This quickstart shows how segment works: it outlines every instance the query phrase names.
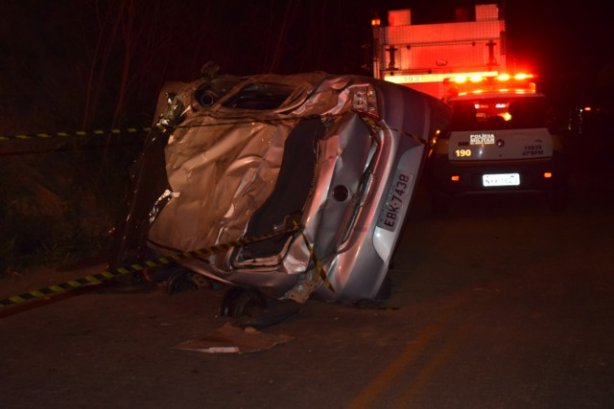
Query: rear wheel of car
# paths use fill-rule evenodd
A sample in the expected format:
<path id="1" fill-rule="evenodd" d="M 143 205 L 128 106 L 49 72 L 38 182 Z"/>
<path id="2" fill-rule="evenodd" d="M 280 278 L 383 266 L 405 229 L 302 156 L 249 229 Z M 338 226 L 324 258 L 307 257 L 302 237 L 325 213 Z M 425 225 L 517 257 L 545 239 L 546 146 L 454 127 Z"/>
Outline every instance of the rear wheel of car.
<path id="1" fill-rule="evenodd" d="M 264 297 L 258 290 L 251 288 L 235 287 L 231 287 L 226 293 L 223 298 L 220 312 L 222 316 L 227 316 L 233 318 L 240 318 L 244 316 L 249 316 L 266 308 L 266 302 Z"/>

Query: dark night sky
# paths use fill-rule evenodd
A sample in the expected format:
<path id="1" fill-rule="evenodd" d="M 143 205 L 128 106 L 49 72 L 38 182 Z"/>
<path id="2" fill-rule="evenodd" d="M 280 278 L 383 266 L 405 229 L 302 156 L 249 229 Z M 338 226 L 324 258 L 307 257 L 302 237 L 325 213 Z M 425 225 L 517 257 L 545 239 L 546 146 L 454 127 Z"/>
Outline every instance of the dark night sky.
<path id="1" fill-rule="evenodd" d="M 545 78 L 581 81 L 590 79 L 608 64 L 612 64 L 614 59 L 614 48 L 611 44 L 610 24 L 612 19 L 605 8 L 605 1 L 587 0 L 580 2 L 566 2 L 558 0 L 505 0 L 500 3 L 506 14 L 508 37 L 508 51 L 518 60 L 533 66 Z M 290 1 L 260 0 L 256 4 L 271 4 L 271 10 L 276 10 L 276 23 L 281 24 L 283 11 L 291 8 L 291 13 L 283 15 L 288 23 L 284 52 L 289 57 L 277 67 L 283 71 L 301 71 L 315 69 L 343 72 L 358 69 L 356 61 L 361 59 L 360 45 L 369 40 L 368 24 L 372 15 L 378 13 L 383 18 L 387 9 L 410 8 L 414 11 L 414 22 L 452 21 L 455 7 L 489 2 L 472 0 L 441 0 L 437 1 L 413 0 L 316 0 Z M 234 15 L 241 21 L 250 21 L 251 15 L 238 13 Z M 230 11 L 230 20 L 235 12 Z M 239 5 L 249 3 L 238 1 Z"/>
<path id="2" fill-rule="evenodd" d="M 223 72 L 240 75 L 265 72 L 285 73 L 316 70 L 372 75 L 361 68 L 369 55 L 362 46 L 370 41 L 370 20 L 377 12 L 382 18 L 387 9 L 412 8 L 415 23 L 452 19 L 454 7 L 474 4 L 472 0 L 257 0 L 179 0 L 172 2 L 160 0 L 59 0 L 52 2 L 29 0 L 2 0 L 0 7 L 0 105 L 3 115 L 32 121 L 32 115 L 44 116 L 42 110 L 50 110 L 48 117 L 67 126 L 107 120 L 118 112 L 126 112 L 124 116 L 148 115 L 161 85 L 166 80 L 191 80 L 196 78 L 203 63 L 212 59 L 220 64 Z M 508 38 L 508 54 L 513 54 L 517 60 L 535 67 L 549 92 L 569 97 L 591 86 L 614 83 L 614 55 L 609 33 L 611 22 L 603 1 L 585 0 L 576 4 L 552 0 L 505 0 Z M 115 105 L 115 114 L 105 107 Z M 16 122 L 10 128 L 21 127 Z"/>
<path id="3" fill-rule="evenodd" d="M 262 0 L 257 2 L 235 1 L 227 2 L 229 21 L 250 22 L 256 32 L 272 29 L 274 35 L 281 32 L 280 26 L 286 21 L 286 42 L 268 42 L 269 47 L 280 45 L 284 47 L 275 69 L 286 72 L 319 69 L 340 72 L 354 71 L 361 72 L 358 68 L 363 57 L 359 47 L 369 40 L 370 32 L 368 26 L 371 16 L 376 13 L 383 17 L 387 9 L 406 8 L 414 9 L 414 19 L 417 23 L 441 20 L 452 21 L 455 7 L 489 2 L 470 0 L 441 0 L 437 1 L 413 0 L 302 0 L 288 1 Z M 566 2 L 558 0 L 505 0 L 501 2 L 506 14 L 508 34 L 508 51 L 519 61 L 533 66 L 546 80 L 583 82 L 594 79 L 595 75 L 614 60 L 614 48 L 610 43 L 610 25 L 611 18 L 605 8 L 605 1 L 587 0 L 580 2 Z M 252 9 L 246 12 L 237 11 L 236 8 L 246 10 L 243 4 L 258 4 L 257 10 L 267 9 L 266 13 Z M 253 19 L 254 14 L 260 15 L 260 27 Z M 273 27 L 266 19 L 275 16 Z M 274 58 L 270 55 L 266 62 L 271 63 Z M 232 36 L 242 37 L 242 33 L 238 32 Z M 231 55 L 225 51 L 222 59 Z M 261 51 L 275 53 L 270 49 Z"/>

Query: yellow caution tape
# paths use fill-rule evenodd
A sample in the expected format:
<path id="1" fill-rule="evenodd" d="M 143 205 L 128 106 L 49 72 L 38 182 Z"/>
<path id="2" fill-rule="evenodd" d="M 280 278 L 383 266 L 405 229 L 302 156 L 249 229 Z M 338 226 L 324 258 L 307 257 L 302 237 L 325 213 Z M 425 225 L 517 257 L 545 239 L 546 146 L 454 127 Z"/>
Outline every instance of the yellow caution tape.
<path id="1" fill-rule="evenodd" d="M 162 266 L 172 263 L 171 259 L 177 262 L 198 257 L 207 257 L 219 252 L 285 235 L 298 231 L 296 223 L 293 227 L 263 235 L 240 239 L 232 242 L 215 245 L 208 248 L 180 253 L 175 253 L 168 256 L 161 256 L 155 259 L 143 261 L 142 264 L 137 263 L 96 274 L 90 275 L 36 290 L 31 291 L 3 299 L 0 299 L 0 309 L 23 303 L 29 301 L 48 297 L 69 291 L 88 285 L 99 284 L 106 280 L 125 275 L 141 271 L 146 268 L 153 268 Z"/>
<path id="2" fill-rule="evenodd" d="M 64 138 L 74 136 L 80 137 L 101 136 L 113 135 L 132 134 L 147 133 L 152 129 L 149 127 L 129 127 L 131 128 L 119 129 L 115 128 L 110 130 L 96 129 L 88 131 L 84 130 L 80 130 L 69 132 L 62 131 L 54 133 L 43 133 L 8 135 L 10 136 L 0 135 L 0 142 L 5 142 L 19 140 L 49 139 L 54 138 Z"/>
<path id="3" fill-rule="evenodd" d="M 334 288 L 331 282 L 329 281 L 328 276 L 322 264 L 317 256 L 316 257 L 314 246 L 310 242 L 304 232 L 304 229 L 300 227 L 298 223 L 293 220 L 294 227 L 296 231 L 300 231 L 301 234 L 309 252 L 310 257 L 314 262 L 314 267 L 318 275 L 326 287 L 333 292 L 335 292 Z"/>

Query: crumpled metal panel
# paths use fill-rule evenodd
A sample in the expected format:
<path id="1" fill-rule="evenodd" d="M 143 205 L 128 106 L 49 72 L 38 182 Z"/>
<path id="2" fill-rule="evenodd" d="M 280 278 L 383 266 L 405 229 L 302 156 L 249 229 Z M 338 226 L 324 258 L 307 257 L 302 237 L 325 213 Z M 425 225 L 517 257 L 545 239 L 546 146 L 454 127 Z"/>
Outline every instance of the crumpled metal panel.
<path id="1" fill-rule="evenodd" d="M 278 175 L 285 141 L 290 129 L 288 124 L 255 123 L 247 127 L 239 127 L 235 124 L 217 125 L 212 118 L 206 117 L 196 127 L 180 128 L 173 133 L 165 150 L 166 168 L 170 186 L 176 196 L 167 204 L 151 227 L 148 239 L 159 245 L 184 251 L 205 248 L 217 243 L 235 240 L 241 236 L 254 212 L 270 195 Z"/>
<path id="2" fill-rule="evenodd" d="M 321 84 L 325 77 L 324 73 L 310 73 L 305 75 L 287 76 L 264 75 L 257 78 L 257 82 L 282 82 L 294 87 L 296 96 L 289 98 L 290 102 L 278 110 L 283 112 L 240 112 L 223 108 L 221 102 L 209 110 L 202 108 L 188 112 L 184 121 L 172 134 L 165 149 L 166 169 L 173 197 L 159 214 L 149 231 L 149 240 L 159 246 L 183 251 L 199 249 L 240 238 L 245 231 L 252 215 L 272 193 L 278 175 L 286 139 L 299 118 L 322 114 L 328 121 L 327 127 L 333 133 L 327 137 L 337 136 L 335 123 L 342 119 L 337 116 L 341 112 L 347 112 L 350 102 L 348 93 L 338 93 L 347 85 L 349 78 L 338 79 Z M 193 107 L 195 102 L 188 100 L 197 86 L 187 85 L 178 96 L 184 99 L 184 104 Z M 227 92 L 230 96 L 247 83 L 248 79 Z M 330 159 L 326 159 L 319 164 L 319 168 L 326 167 Z M 318 84 L 324 91 L 312 95 Z M 308 103 L 303 103 L 309 97 Z"/>

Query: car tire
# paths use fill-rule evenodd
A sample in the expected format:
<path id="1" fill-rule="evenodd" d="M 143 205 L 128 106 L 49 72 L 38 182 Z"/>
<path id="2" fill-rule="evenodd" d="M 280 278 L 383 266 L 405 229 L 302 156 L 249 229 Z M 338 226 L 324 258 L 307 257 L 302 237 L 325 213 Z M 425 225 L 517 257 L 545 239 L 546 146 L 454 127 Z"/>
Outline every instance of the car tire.
<path id="1" fill-rule="evenodd" d="M 164 285 L 166 285 L 167 293 L 173 295 L 175 294 L 198 289 L 197 283 L 192 280 L 192 273 L 186 270 L 179 270 L 171 275 Z"/>
<path id="2" fill-rule="evenodd" d="M 237 319 L 242 317 L 251 315 L 266 308 L 266 301 L 263 295 L 257 290 L 253 288 L 231 287 L 225 294 L 221 303 L 220 315 Z"/>

